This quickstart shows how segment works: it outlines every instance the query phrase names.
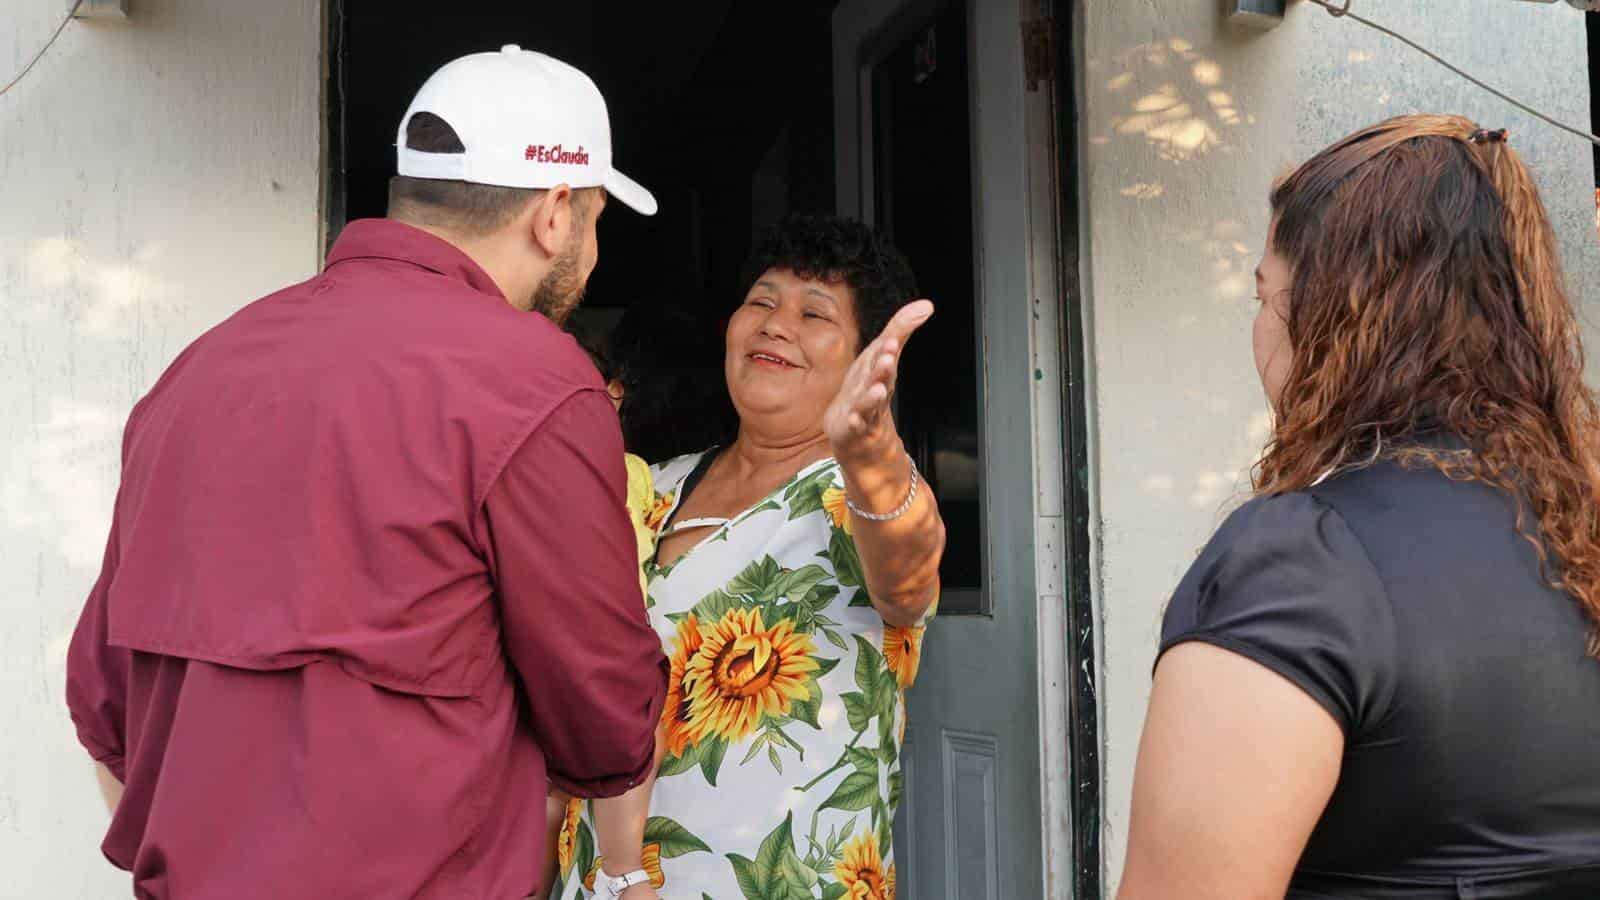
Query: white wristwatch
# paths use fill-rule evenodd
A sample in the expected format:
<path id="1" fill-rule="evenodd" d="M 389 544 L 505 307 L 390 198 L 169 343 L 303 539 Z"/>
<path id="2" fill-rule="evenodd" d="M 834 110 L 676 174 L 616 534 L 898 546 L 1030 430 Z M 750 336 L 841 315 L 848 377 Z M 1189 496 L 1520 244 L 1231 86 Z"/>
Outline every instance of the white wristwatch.
<path id="1" fill-rule="evenodd" d="M 648 883 L 651 877 L 645 870 L 637 870 L 615 877 L 610 877 L 602 870 L 597 873 L 595 892 L 596 898 L 619 898 L 623 892 L 632 886 Z"/>

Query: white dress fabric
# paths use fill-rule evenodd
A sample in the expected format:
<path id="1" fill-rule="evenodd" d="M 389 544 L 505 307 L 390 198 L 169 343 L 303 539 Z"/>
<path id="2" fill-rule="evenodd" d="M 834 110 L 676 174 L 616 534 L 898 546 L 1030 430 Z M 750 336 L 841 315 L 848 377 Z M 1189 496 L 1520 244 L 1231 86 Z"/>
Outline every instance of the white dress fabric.
<path id="1" fill-rule="evenodd" d="M 867 599 L 836 462 L 830 458 L 806 467 L 767 499 L 715 529 L 669 568 L 646 564 L 651 618 L 672 664 L 664 721 L 667 756 L 654 792 L 645 845 L 645 867 L 667 900 L 838 900 L 890 900 L 896 895 L 890 824 L 902 793 L 899 748 L 904 732 L 904 691 L 916 677 L 923 629 L 887 626 Z M 588 805 L 575 801 L 568 808 L 557 852 L 558 898 L 585 897 L 598 863 Z M 681 487 L 702 456 L 693 454 L 653 469 L 657 501 L 651 523 L 657 530 L 681 502 Z"/>

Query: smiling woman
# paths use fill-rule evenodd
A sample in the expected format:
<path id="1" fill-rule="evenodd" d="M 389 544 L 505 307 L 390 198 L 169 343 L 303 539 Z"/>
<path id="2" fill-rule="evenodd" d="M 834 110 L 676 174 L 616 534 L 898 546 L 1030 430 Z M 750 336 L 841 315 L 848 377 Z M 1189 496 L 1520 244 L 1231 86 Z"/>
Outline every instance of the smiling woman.
<path id="1" fill-rule="evenodd" d="M 891 823 L 903 789 L 899 762 L 905 724 L 904 693 L 916 677 L 925 622 L 937 597 L 945 531 L 935 501 L 910 462 L 889 410 L 901 354 L 911 333 L 932 315 L 931 303 L 914 301 L 911 270 L 897 252 L 865 225 L 841 219 L 796 217 L 764 234 L 747 269 L 745 297 L 728 324 L 725 352 L 726 384 L 741 424 L 729 446 L 667 462 L 653 472 L 664 522 L 657 558 L 647 568 L 651 617 L 671 661 L 661 740 L 666 753 L 653 793 L 643 855 L 658 860 L 651 879 L 669 895 L 762 898 L 792 872 L 833 897 L 892 900 L 896 882 Z M 591 819 L 572 817 L 561 846 L 577 848 L 561 858 L 566 900 L 595 868 Z"/>

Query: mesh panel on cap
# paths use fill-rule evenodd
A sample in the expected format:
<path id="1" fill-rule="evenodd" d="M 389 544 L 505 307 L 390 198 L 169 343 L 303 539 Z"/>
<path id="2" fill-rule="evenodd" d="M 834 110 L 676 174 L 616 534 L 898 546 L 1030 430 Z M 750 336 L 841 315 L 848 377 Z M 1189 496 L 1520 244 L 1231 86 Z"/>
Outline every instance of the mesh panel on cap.
<path id="1" fill-rule="evenodd" d="M 425 111 L 418 111 L 407 122 L 405 148 L 421 152 L 452 154 L 464 153 L 466 149 L 458 134 L 448 122 L 436 114 Z"/>

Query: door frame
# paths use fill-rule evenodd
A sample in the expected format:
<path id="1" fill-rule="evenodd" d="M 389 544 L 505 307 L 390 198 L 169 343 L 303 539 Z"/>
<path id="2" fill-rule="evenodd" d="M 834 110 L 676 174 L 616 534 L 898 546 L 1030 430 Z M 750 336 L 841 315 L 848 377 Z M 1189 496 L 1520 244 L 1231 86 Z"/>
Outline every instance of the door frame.
<path id="1" fill-rule="evenodd" d="M 1031 472 L 1032 515 L 1024 515 L 1033 538 L 1033 592 L 1037 601 L 1041 833 L 1044 870 L 1039 877 L 1046 896 L 1099 900 L 1103 895 L 1101 742 L 1098 703 L 1099 616 L 1095 604 L 1092 526 L 1096 516 L 1090 462 L 1091 430 L 1086 293 L 1083 272 L 1079 107 L 1082 4 L 1073 0 L 1014 0 L 1018 24 L 1042 22 L 1049 34 L 1050 77 L 1026 96 L 1029 269 L 1026 286 L 1032 308 L 1029 359 L 1036 365 L 1031 406 L 1011 395 L 979 409 L 1033 419 L 1031 450 L 996 466 L 989 450 L 994 429 L 985 421 L 982 471 Z M 907 37 L 939 4 L 938 0 L 847 0 L 835 13 L 835 145 L 837 212 L 871 222 L 874 216 L 871 58 L 862 52 Z M 1015 491 L 986 488 L 983 499 L 986 544 L 995 545 L 997 535 L 1019 534 Z M 985 593 L 1004 583 L 995 568 L 1015 561 L 1011 554 L 994 554 L 985 546 Z M 973 186 L 974 240 L 981 249 L 986 227 L 979 175 Z M 848 8 L 852 30 L 869 36 L 855 47 L 841 47 L 839 18 Z M 973 167 L 981 172 L 982 137 L 975 85 L 973 99 Z M 987 278 L 980 249 L 976 263 L 980 324 L 994 314 L 983 302 Z M 974 26 L 969 56 L 975 79 L 982 49 Z M 967 0 L 969 16 L 993 0 Z M 995 528 L 1000 517 L 1011 517 L 1007 528 Z M 985 335 L 985 355 L 994 352 Z M 1013 39 L 1023 44 L 1021 27 Z"/>
<path id="2" fill-rule="evenodd" d="M 347 164 L 345 114 L 345 0 L 323 0 L 321 12 L 321 55 L 322 69 L 321 96 L 323 127 L 320 151 L 320 189 L 318 214 L 321 245 L 319 268 L 346 222 L 346 170 Z"/>
<path id="3" fill-rule="evenodd" d="M 1080 117 L 1080 93 L 1084 86 L 1083 3 L 1079 0 L 1037 0 L 1037 15 L 1049 22 L 1055 163 L 1058 299 L 1061 321 L 1059 340 L 1061 363 L 1060 405 L 1063 427 L 1064 526 L 1061 559 L 1064 574 L 1067 647 L 1065 657 L 1067 746 L 1071 781 L 1072 896 L 1078 900 L 1101 900 L 1104 891 L 1102 738 L 1099 702 L 1101 617 L 1097 606 L 1095 524 L 1099 516 L 1091 451 L 1094 423 L 1090 416 L 1093 381 L 1089 363 L 1092 337 L 1088 285 L 1081 262 L 1088 250 L 1081 162 L 1087 134 Z"/>
<path id="4" fill-rule="evenodd" d="M 1035 358 L 1054 356 L 1057 363 L 1041 382 L 1041 390 L 1053 388 L 1061 433 L 1054 474 L 1034 468 L 1035 497 L 1051 482 L 1059 483 L 1059 529 L 1038 542 L 1040 647 L 1041 774 L 1045 878 L 1052 887 L 1066 886 L 1073 900 L 1101 900 L 1105 884 L 1101 841 L 1103 781 L 1099 702 L 1099 612 L 1096 606 L 1093 524 L 1098 516 L 1091 460 L 1093 422 L 1089 419 L 1092 373 L 1087 363 L 1091 338 L 1087 287 L 1080 262 L 1087 250 L 1081 167 L 1083 134 L 1078 115 L 1083 66 L 1081 46 L 1083 4 L 1077 0 L 1018 0 L 1022 22 L 1044 18 L 1050 26 L 1053 71 L 1047 103 L 1053 126 L 1047 137 L 1053 159 L 1054 240 L 1054 289 L 1047 299 L 1037 287 L 1038 272 L 1029 281 L 1035 308 L 1055 319 L 1053 328 L 1035 327 Z M 344 125 L 343 0 L 324 0 L 322 179 L 320 223 L 326 250 L 344 224 Z M 836 86 L 844 74 L 853 78 L 857 91 L 836 97 L 835 144 L 837 211 L 844 215 L 869 213 L 874 194 L 862 180 L 864 160 L 871 160 L 871 128 L 862 126 L 861 78 L 870 78 L 857 62 L 854 73 L 835 72 Z M 938 0 L 855 0 L 878 25 L 901 14 L 934 8 Z M 1064 726 L 1065 748 L 1048 738 L 1052 722 Z M 1048 760 L 1060 759 L 1059 748 L 1066 754 L 1064 770 L 1049 772 Z M 1030 148 L 1030 175 L 1039 176 L 1035 148 Z M 974 229 L 980 228 L 980 204 L 974 203 Z M 850 138 L 865 134 L 865 148 Z M 1052 581 L 1060 585 L 1059 594 L 1048 590 Z"/>

